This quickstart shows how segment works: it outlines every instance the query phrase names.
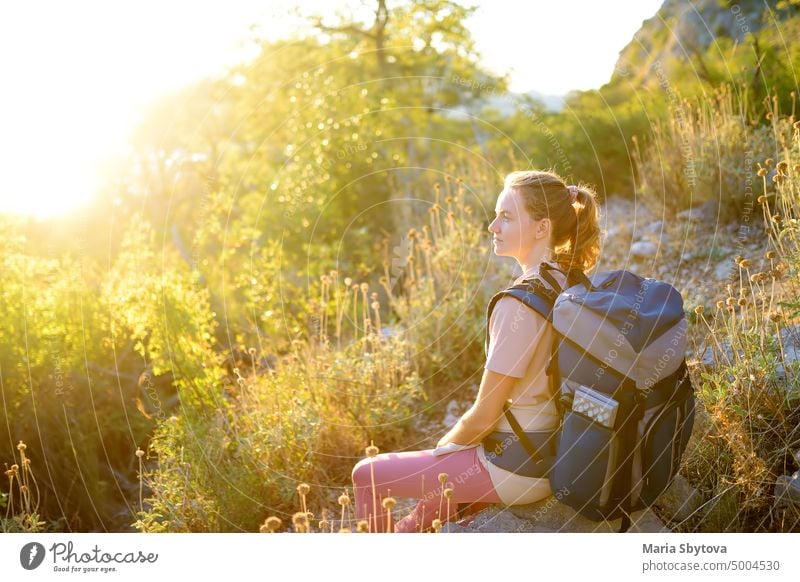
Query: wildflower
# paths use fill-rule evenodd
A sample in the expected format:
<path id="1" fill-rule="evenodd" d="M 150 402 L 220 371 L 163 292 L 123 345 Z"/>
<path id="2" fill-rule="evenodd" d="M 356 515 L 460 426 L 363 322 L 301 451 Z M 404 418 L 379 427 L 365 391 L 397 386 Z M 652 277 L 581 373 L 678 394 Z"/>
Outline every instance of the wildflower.
<path id="1" fill-rule="evenodd" d="M 452 498 L 454 492 L 453 488 L 448 487 L 443 490 L 443 495 L 444 493 L 445 498 L 449 499 Z"/>
<path id="2" fill-rule="evenodd" d="M 265 520 L 264 524 L 269 531 L 270 532 L 275 532 L 281 527 L 282 523 L 281 519 L 275 516 L 270 516 Z"/>
<path id="3" fill-rule="evenodd" d="M 370 446 L 366 447 L 366 455 L 371 458 L 377 456 L 379 452 L 379 448 L 371 444 Z"/>
<path id="4" fill-rule="evenodd" d="M 768 250 L 766 254 L 766 258 L 770 260 L 775 258 L 777 256 L 777 252 L 774 250 Z"/>
<path id="5" fill-rule="evenodd" d="M 704 311 L 704 307 L 703 305 L 699 305 L 694 308 L 694 313 L 698 315 L 702 315 Z"/>
<path id="6" fill-rule="evenodd" d="M 440 519 L 434 519 L 432 522 L 432 527 L 434 531 L 438 533 L 441 529 L 442 527 L 442 523 Z"/>
<path id="7" fill-rule="evenodd" d="M 781 312 L 775 311 L 770 314 L 770 320 L 777 323 L 783 319 L 783 315 Z"/>
<path id="8" fill-rule="evenodd" d="M 366 520 L 359 520 L 357 524 L 357 532 L 361 533 L 365 533 L 368 532 L 369 528 L 368 523 Z"/>
<path id="9" fill-rule="evenodd" d="M 379 310 L 380 306 L 380 303 L 377 301 L 373 301 L 371 304 L 371 308 L 374 310 Z"/>
<path id="10" fill-rule="evenodd" d="M 767 167 L 771 167 L 774 163 L 774 160 L 771 158 L 767 158 L 764 163 Z"/>
<path id="11" fill-rule="evenodd" d="M 757 172 L 757 175 L 760 177 L 764 177 L 766 176 L 768 172 L 767 169 L 763 168 L 759 168 Z"/>
<path id="12" fill-rule="evenodd" d="M 21 452 L 25 451 L 27 447 L 23 441 L 19 441 L 18 446 L 17 444 L 17 449 Z"/>
<path id="13" fill-rule="evenodd" d="M 739 264 L 740 267 L 745 269 L 751 266 L 752 262 L 748 259 L 742 259 Z"/>
<path id="14" fill-rule="evenodd" d="M 360 288 L 363 293 L 366 293 L 369 289 L 369 284 L 367 283 L 361 283 Z"/>
<path id="15" fill-rule="evenodd" d="M 722 309 L 724 306 L 725 305 L 723 301 L 722 300 L 718 300 L 716 303 L 716 308 L 718 309 Z"/>
<path id="16" fill-rule="evenodd" d="M 726 301 L 726 305 L 731 308 L 734 304 L 735 306 L 736 301 L 733 297 L 729 297 Z"/>
<path id="17" fill-rule="evenodd" d="M 145 454 L 143 450 L 141 448 L 137 448 L 135 454 L 138 458 L 142 458 Z"/>
<path id="18" fill-rule="evenodd" d="M 321 531 L 327 531 L 330 526 L 330 522 L 325 519 L 323 519 L 318 522 L 318 526 Z"/>
<path id="19" fill-rule="evenodd" d="M 257 350 L 253 347 L 250 347 L 248 350 L 248 354 L 251 356 L 255 356 Z"/>
<path id="20" fill-rule="evenodd" d="M 296 488 L 299 494 L 302 495 L 307 495 L 310 491 L 310 486 L 306 483 L 300 483 Z"/>
<path id="21" fill-rule="evenodd" d="M 788 174 L 788 164 L 786 161 L 782 161 L 777 164 L 777 169 L 779 173 L 784 174 Z"/>
<path id="22" fill-rule="evenodd" d="M 746 299 L 742 297 L 743 298 L 738 299 L 737 304 L 741 307 L 743 307 L 747 305 L 747 301 Z"/>
<path id="23" fill-rule="evenodd" d="M 392 497 L 387 497 L 383 499 L 382 504 L 383 508 L 387 510 L 387 511 L 391 511 L 396 505 L 396 500 Z"/>
<path id="24" fill-rule="evenodd" d="M 350 503 L 350 499 L 347 493 L 346 492 L 341 495 L 340 495 L 338 499 L 338 503 L 343 507 L 347 507 Z"/>
<path id="25" fill-rule="evenodd" d="M 768 199 L 767 196 L 763 195 L 761 195 L 757 198 L 757 202 L 760 204 L 764 204 L 766 203 Z"/>
<path id="26" fill-rule="evenodd" d="M 441 473 L 439 474 L 438 475 L 438 479 L 441 484 L 446 484 L 448 477 L 447 473 Z"/>
<path id="27" fill-rule="evenodd" d="M 352 279 L 350 277 L 346 277 L 344 280 L 344 283 L 346 287 L 350 287 L 352 283 Z"/>
<path id="28" fill-rule="evenodd" d="M 744 257 L 743 257 L 740 255 L 736 255 L 734 259 L 735 263 L 738 265 L 740 264 Z"/>
<path id="29" fill-rule="evenodd" d="M 782 184 L 785 180 L 785 176 L 781 174 L 776 174 L 772 177 L 772 181 L 776 184 Z"/>
<path id="30" fill-rule="evenodd" d="M 292 520 L 293 524 L 296 526 L 300 525 L 303 526 L 307 525 L 308 519 L 307 513 L 303 512 L 297 512 L 293 515 Z"/>

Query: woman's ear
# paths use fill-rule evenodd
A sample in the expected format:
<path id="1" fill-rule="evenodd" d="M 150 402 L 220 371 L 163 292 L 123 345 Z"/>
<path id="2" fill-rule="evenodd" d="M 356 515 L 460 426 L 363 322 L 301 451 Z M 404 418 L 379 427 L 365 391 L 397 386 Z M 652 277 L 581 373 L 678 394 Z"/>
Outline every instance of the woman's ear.
<path id="1" fill-rule="evenodd" d="M 550 232 L 551 225 L 551 221 L 549 218 L 545 218 L 538 221 L 535 227 L 535 235 L 537 239 L 543 238 L 549 236 Z"/>

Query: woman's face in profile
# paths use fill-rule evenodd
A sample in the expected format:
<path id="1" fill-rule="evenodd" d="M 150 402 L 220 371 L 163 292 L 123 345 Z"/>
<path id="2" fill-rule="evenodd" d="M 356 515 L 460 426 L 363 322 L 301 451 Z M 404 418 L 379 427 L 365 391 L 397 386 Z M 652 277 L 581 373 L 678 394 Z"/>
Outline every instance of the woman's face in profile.
<path id="1" fill-rule="evenodd" d="M 507 256 L 516 258 L 527 257 L 533 247 L 535 241 L 533 220 L 525 209 L 523 200 L 517 191 L 504 189 L 498 197 L 495 210 L 495 217 L 488 227 L 489 232 L 492 233 L 494 253 L 498 256 Z"/>

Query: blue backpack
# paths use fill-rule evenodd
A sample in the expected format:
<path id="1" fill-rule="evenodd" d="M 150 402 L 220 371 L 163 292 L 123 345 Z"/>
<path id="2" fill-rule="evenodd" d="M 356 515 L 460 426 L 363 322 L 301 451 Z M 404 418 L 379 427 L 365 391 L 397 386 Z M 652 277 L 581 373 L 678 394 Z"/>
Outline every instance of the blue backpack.
<path id="1" fill-rule="evenodd" d="M 502 296 L 511 295 L 552 323 L 556 333 L 547 370 L 551 390 L 560 414 L 560 426 L 549 435 L 524 431 L 506 405 L 504 412 L 520 445 L 497 446 L 497 433 L 492 434 L 487 458 L 497 465 L 522 474 L 549 477 L 552 490 L 561 492 L 559 500 L 594 521 L 622 518 L 620 532 L 630 527 L 630 513 L 649 506 L 664 492 L 676 475 L 693 426 L 695 398 L 685 361 L 687 323 L 680 293 L 667 283 L 622 270 L 598 273 L 590 280 L 580 269 L 566 273 L 542 262 L 539 275 L 494 295 L 487 309 L 486 352 L 489 340 L 488 327 L 493 307 Z M 558 271 L 567 276 L 567 289 L 562 289 L 550 271 Z"/>

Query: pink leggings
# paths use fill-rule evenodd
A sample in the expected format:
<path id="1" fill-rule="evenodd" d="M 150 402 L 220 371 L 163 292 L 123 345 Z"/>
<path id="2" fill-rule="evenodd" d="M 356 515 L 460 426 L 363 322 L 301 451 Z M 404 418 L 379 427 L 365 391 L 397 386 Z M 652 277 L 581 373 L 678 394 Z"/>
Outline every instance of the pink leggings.
<path id="1" fill-rule="evenodd" d="M 477 457 L 478 447 L 437 456 L 432 455 L 432 449 L 417 451 L 380 454 L 373 458 L 366 458 L 357 463 L 352 472 L 356 520 L 368 520 L 370 532 L 387 532 L 387 510 L 382 507 L 382 499 L 391 496 L 420 498 L 419 502 L 412 512 L 394 525 L 394 531 L 403 533 L 424 532 L 430 528 L 433 520 L 438 517 L 443 523 L 454 518 L 459 504 L 476 502 L 493 503 L 500 502 L 489 475 Z M 448 500 L 441 494 L 445 486 L 453 489 L 452 497 Z M 447 473 L 447 483 L 443 486 L 437 478 L 442 473 Z"/>

